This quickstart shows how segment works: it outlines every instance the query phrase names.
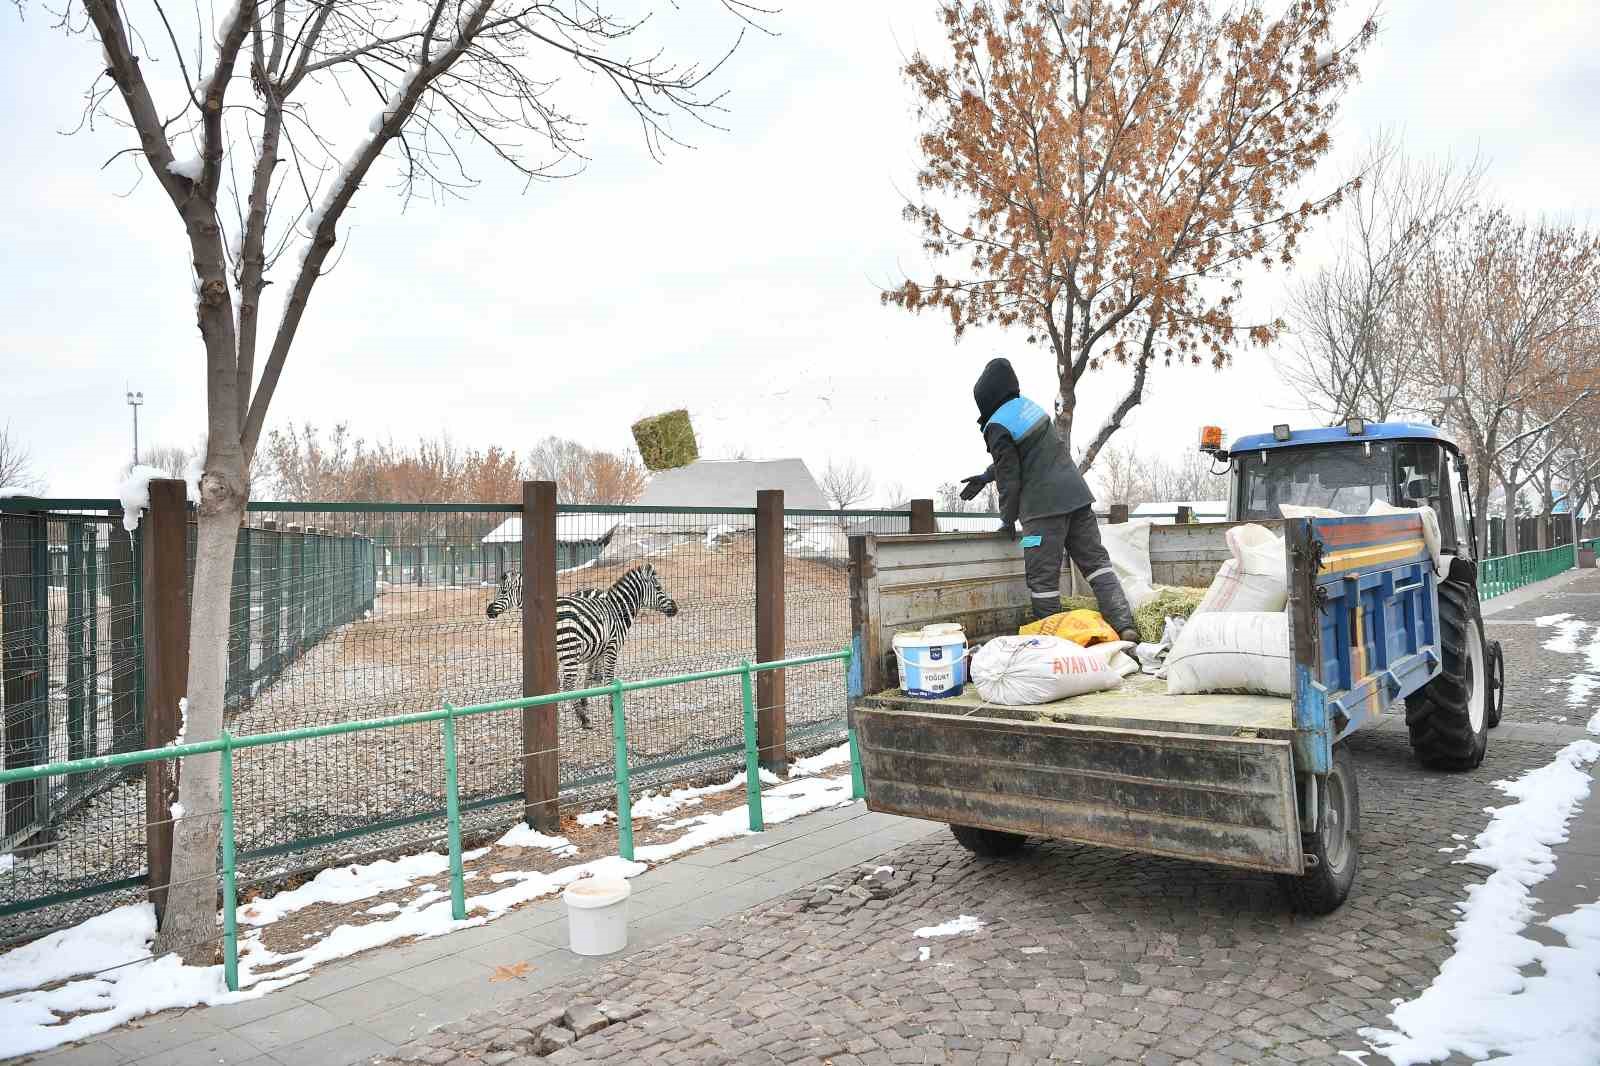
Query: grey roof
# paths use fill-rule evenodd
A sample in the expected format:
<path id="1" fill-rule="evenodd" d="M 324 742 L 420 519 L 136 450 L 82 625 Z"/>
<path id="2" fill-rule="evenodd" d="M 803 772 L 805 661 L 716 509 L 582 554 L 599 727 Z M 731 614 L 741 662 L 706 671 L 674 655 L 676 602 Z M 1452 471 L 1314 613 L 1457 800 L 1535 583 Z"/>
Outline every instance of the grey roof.
<path id="1" fill-rule="evenodd" d="M 638 504 L 645 506 L 685 507 L 754 507 L 757 490 L 782 489 L 786 508 L 825 509 L 829 506 L 820 488 L 802 459 L 790 458 L 773 460 L 699 460 L 682 467 L 655 472 Z"/>
<path id="2" fill-rule="evenodd" d="M 617 523 L 618 515 L 581 513 L 577 514 L 558 514 L 556 518 L 556 538 L 558 542 L 580 543 L 589 542 L 604 542 L 610 535 Z M 512 515 L 481 539 L 481 543 L 520 543 L 522 534 L 522 515 Z"/>

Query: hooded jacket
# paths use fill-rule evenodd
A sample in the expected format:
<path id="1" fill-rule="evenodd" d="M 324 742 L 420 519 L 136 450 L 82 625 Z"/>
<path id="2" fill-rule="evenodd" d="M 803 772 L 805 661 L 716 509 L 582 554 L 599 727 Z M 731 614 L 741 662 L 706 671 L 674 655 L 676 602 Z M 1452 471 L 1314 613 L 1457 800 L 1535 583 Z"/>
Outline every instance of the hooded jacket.
<path id="1" fill-rule="evenodd" d="M 1010 523 L 1060 515 L 1088 506 L 1094 501 L 1092 493 L 1060 439 L 1048 413 L 1038 405 L 1020 395 L 1019 381 L 1009 361 L 998 357 L 987 364 L 973 389 L 986 446 L 993 460 L 985 474 L 997 484 L 1003 521 Z"/>

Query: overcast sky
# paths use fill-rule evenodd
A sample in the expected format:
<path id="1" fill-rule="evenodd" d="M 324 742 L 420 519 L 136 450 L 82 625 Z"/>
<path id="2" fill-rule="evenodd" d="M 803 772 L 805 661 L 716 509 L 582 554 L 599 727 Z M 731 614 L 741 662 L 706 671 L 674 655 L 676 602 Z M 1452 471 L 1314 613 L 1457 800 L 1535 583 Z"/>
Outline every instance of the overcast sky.
<path id="1" fill-rule="evenodd" d="M 694 146 L 653 163 L 620 109 L 590 111 L 589 169 L 576 179 L 524 187 L 512 172 L 484 162 L 474 168 L 484 184 L 462 201 L 401 204 L 381 182 L 368 182 L 341 230 L 349 245 L 337 270 L 319 284 L 268 421 L 346 422 L 367 438 L 447 433 L 464 445 L 527 448 L 548 433 L 603 447 L 628 447 L 631 421 L 674 406 L 689 407 L 706 455 L 801 456 L 820 474 L 830 457 L 853 458 L 917 496 L 986 464 L 969 390 L 980 367 L 995 353 L 1012 357 L 1027 392 L 1047 404 L 1054 394 L 1051 359 L 1002 331 L 973 332 L 957 344 L 942 321 L 879 306 L 880 289 L 923 267 L 915 231 L 899 214 L 917 166 L 910 94 L 897 68 L 915 47 L 939 39 L 932 0 L 793 0 L 771 24 L 781 35 L 748 39 L 719 76 L 728 93 L 727 132 L 681 127 Z M 34 0 L 25 21 L 0 11 L 0 87 L 10 208 L 0 215 L 0 417 L 31 451 L 56 496 L 111 496 L 132 447 L 125 383 L 143 391 L 141 442 L 190 444 L 204 432 L 202 362 L 183 235 L 160 189 L 103 160 L 130 141 L 114 126 L 67 137 L 101 56 L 92 39 L 62 37 Z M 1600 185 L 1600 77 L 1592 5 L 1578 0 L 1393 0 L 1336 132 L 1343 165 L 1375 130 L 1397 127 L 1415 154 L 1486 155 L 1493 191 L 1513 208 L 1592 220 Z M 1229 370 L 1160 370 L 1119 441 L 1168 456 L 1191 446 L 1202 422 L 1221 422 L 1231 434 L 1309 418 L 1279 383 L 1266 354 L 1242 350 Z M 736 27 L 713 3 L 682 3 L 674 38 L 703 57 L 713 55 Z M 1091 385 L 1080 423 L 1097 423 L 1126 380 L 1114 369 Z M 1253 283 L 1251 301 L 1275 308 L 1280 279 Z M 573 101 L 597 99 L 583 75 L 570 76 Z"/>

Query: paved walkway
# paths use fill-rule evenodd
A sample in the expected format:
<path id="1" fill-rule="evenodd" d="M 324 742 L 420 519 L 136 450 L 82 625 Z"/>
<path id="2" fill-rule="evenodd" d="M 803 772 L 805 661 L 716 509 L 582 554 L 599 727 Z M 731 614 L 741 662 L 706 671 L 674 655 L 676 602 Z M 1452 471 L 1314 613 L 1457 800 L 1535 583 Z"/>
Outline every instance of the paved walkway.
<path id="1" fill-rule="evenodd" d="M 1590 571 L 1490 604 L 1489 637 L 1506 642 L 1509 685 L 1504 719 L 1481 770 L 1467 774 L 1429 773 L 1414 763 L 1400 716 L 1351 740 L 1362 793 L 1362 869 L 1350 901 L 1331 917 L 1310 920 L 1289 914 L 1271 877 L 1062 843 L 1035 843 L 1010 861 L 975 861 L 939 827 L 865 813 L 858 803 L 680 859 L 635 881 L 633 945 L 625 956 L 594 962 L 567 953 L 559 903 L 540 904 L 479 929 L 338 964 L 298 987 L 243 1006 L 186 1012 L 40 1059 L 48 1063 L 213 1062 L 336 1066 L 365 1061 L 497 1066 L 639 1061 L 833 1064 L 1077 1062 L 1126 1064 L 1326 1062 L 1349 1066 L 1337 1052 L 1365 1050 L 1356 1030 L 1384 1023 L 1393 999 L 1415 996 L 1450 955 L 1455 906 L 1484 874 L 1444 850 L 1484 829 L 1484 808 L 1507 802 L 1492 783 L 1545 764 L 1600 707 L 1600 692 L 1570 680 L 1600 660 L 1544 647 L 1555 631 L 1533 620 L 1562 612 L 1600 624 L 1600 573 Z M 1591 801 L 1559 854 L 1558 872 L 1535 890 L 1546 917 L 1600 897 L 1600 802 Z M 976 934 L 928 939 L 914 933 L 964 914 L 984 922 Z M 529 963 L 524 979 L 495 980 L 495 968 Z"/>

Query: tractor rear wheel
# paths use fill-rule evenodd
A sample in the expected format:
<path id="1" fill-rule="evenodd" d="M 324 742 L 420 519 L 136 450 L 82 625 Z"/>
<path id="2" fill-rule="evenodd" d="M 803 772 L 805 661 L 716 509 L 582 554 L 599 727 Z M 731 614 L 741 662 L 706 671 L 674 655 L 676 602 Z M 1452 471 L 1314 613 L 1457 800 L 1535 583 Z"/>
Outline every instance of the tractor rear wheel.
<path id="1" fill-rule="evenodd" d="M 1494 692 L 1489 682 L 1489 658 L 1473 586 L 1458 580 L 1446 580 L 1439 585 L 1439 628 L 1442 646 L 1442 673 L 1406 699 L 1406 719 L 1414 753 L 1426 767 L 1449 770 L 1470 770 L 1480 765 L 1484 757 Z"/>

